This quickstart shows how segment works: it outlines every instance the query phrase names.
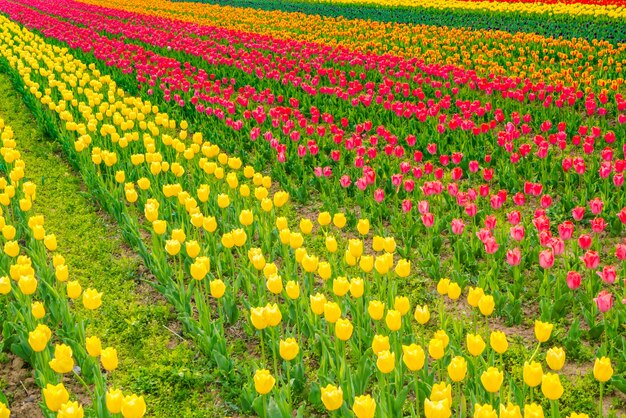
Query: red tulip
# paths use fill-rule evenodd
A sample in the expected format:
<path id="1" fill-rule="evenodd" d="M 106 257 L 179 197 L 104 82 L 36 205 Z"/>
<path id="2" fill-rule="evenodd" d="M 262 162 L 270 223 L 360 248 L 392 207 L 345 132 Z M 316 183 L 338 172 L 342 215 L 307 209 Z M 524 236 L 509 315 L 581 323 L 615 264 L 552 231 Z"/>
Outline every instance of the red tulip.
<path id="1" fill-rule="evenodd" d="M 612 266 L 607 266 L 604 266 L 602 271 L 600 272 L 596 272 L 601 279 L 606 283 L 609 284 L 613 284 L 617 278 L 617 274 L 615 268 Z"/>
<path id="2" fill-rule="evenodd" d="M 613 295 L 609 292 L 603 289 L 594 300 L 596 303 L 597 307 L 600 312 L 604 313 L 611 309 L 613 302 Z"/>
<path id="3" fill-rule="evenodd" d="M 519 248 L 514 248 L 507 251 L 507 263 L 512 266 L 516 266 L 520 264 L 521 258 L 521 252 Z"/>
<path id="4" fill-rule="evenodd" d="M 579 288 L 581 284 L 581 276 L 578 272 L 574 271 L 569 271 L 567 274 L 566 279 L 567 285 L 570 289 L 575 290 Z"/>
<path id="5" fill-rule="evenodd" d="M 580 248 L 584 250 L 590 248 L 592 244 L 592 239 L 589 235 L 585 234 L 581 234 L 578 239 L 578 241 Z"/>
<path id="6" fill-rule="evenodd" d="M 584 262 L 586 268 L 589 269 L 596 269 L 598 266 L 600 262 L 600 258 L 598 253 L 597 252 L 592 250 L 588 250 L 580 259 Z"/>
<path id="7" fill-rule="evenodd" d="M 539 262 L 540 266 L 544 269 L 548 269 L 552 267 L 554 264 L 554 255 L 552 250 L 551 249 L 548 249 L 541 251 L 539 255 Z"/>

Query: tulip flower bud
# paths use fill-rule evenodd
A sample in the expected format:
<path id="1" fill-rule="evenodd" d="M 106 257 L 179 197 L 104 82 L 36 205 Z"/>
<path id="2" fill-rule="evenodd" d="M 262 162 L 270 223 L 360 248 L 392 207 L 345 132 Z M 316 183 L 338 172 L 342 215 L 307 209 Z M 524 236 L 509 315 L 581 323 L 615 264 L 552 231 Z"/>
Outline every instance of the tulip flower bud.
<path id="1" fill-rule="evenodd" d="M 350 282 L 348 281 L 346 277 L 339 277 L 333 280 L 333 293 L 338 296 L 342 297 L 346 294 L 347 294 L 350 289 Z"/>
<path id="2" fill-rule="evenodd" d="M 536 387 L 542 382 L 543 372 L 541 364 L 534 361 L 530 363 L 525 362 L 523 369 L 523 376 L 524 382 L 527 386 L 532 387 Z"/>
<path id="3" fill-rule="evenodd" d="M 360 298 L 364 293 L 364 283 L 362 279 L 360 278 L 353 278 L 350 282 L 350 293 L 353 298 Z"/>
<path id="4" fill-rule="evenodd" d="M 390 348 L 389 337 L 380 335 L 375 335 L 372 342 L 372 348 L 373 352 L 377 355 L 386 350 L 390 350 Z"/>
<path id="5" fill-rule="evenodd" d="M 447 278 L 443 278 L 441 279 L 440 279 L 437 285 L 437 292 L 441 295 L 447 295 L 450 283 L 450 280 Z"/>
<path id="6" fill-rule="evenodd" d="M 449 284 L 448 289 L 447 296 L 452 300 L 456 300 L 459 298 L 462 291 L 461 287 L 460 287 L 457 283 L 453 282 Z"/>
<path id="7" fill-rule="evenodd" d="M 310 298 L 310 302 L 311 308 L 314 314 L 318 315 L 322 315 L 324 312 L 324 307 L 326 303 L 326 297 L 322 294 L 318 293 L 315 295 L 311 295 Z"/>
<path id="8" fill-rule="evenodd" d="M 408 298 L 404 296 L 396 296 L 394 302 L 394 309 L 400 312 L 400 313 L 403 317 L 409 311 L 410 307 L 410 303 Z"/>
<path id="9" fill-rule="evenodd" d="M 413 371 L 417 371 L 422 369 L 424 365 L 425 361 L 425 355 L 424 351 L 420 345 L 412 344 L 408 346 L 404 345 L 402 346 L 403 352 L 402 360 L 405 365 L 409 370 Z"/>
<path id="10" fill-rule="evenodd" d="M 479 301 L 478 306 L 480 311 L 482 315 L 486 316 L 490 316 L 493 312 L 495 307 L 495 303 L 492 295 L 483 295 Z"/>
<path id="11" fill-rule="evenodd" d="M 370 228 L 370 224 L 369 220 L 365 219 L 361 219 L 358 221 L 357 228 L 358 232 L 362 235 L 367 235 L 369 232 Z"/>
<path id="12" fill-rule="evenodd" d="M 338 229 L 342 229 L 345 225 L 347 221 L 345 214 L 341 213 L 335 213 L 333 217 L 333 223 Z"/>
<path id="13" fill-rule="evenodd" d="M 286 286 L 285 289 L 287 294 L 290 299 L 294 300 L 298 299 L 298 298 L 300 294 L 300 290 L 298 284 L 294 281 L 288 281 Z"/>
<path id="14" fill-rule="evenodd" d="M 10 293 L 12 288 L 11 284 L 11 280 L 6 276 L 2 276 L 1 278 L 0 276 L 0 295 L 6 295 Z"/>
<path id="15" fill-rule="evenodd" d="M 70 298 L 75 300 L 76 299 L 81 295 L 82 291 L 81 285 L 80 285 L 78 281 L 69 281 L 67 284 L 67 294 Z"/>
<path id="16" fill-rule="evenodd" d="M 368 307 L 368 313 L 372 319 L 376 321 L 382 319 L 385 307 L 385 306 L 382 302 L 375 300 L 373 300 L 369 302 Z"/>
<path id="17" fill-rule="evenodd" d="M 320 226 L 326 226 L 330 224 L 331 220 L 331 216 L 329 212 L 320 212 L 318 215 L 318 216 L 317 220 Z"/>
<path id="18" fill-rule="evenodd" d="M 209 284 L 211 296 L 216 299 L 220 298 L 224 295 L 226 287 L 224 283 L 221 279 L 214 279 L 216 280 L 212 280 Z"/>
<path id="19" fill-rule="evenodd" d="M 102 304 L 102 300 L 103 293 L 91 288 L 85 290 L 83 294 L 83 304 L 86 309 L 90 310 L 94 310 L 99 308 Z"/>
<path id="20" fill-rule="evenodd" d="M 328 323 L 335 323 L 340 318 L 341 314 L 341 310 L 338 304 L 334 302 L 326 302 L 324 305 L 324 317 Z"/>
<path id="21" fill-rule="evenodd" d="M 490 344 L 491 348 L 499 354 L 502 354 L 506 352 L 509 346 L 505 332 L 497 331 L 493 331 L 490 335 Z"/>
<path id="22" fill-rule="evenodd" d="M 430 314 L 429 310 L 428 305 L 425 305 L 421 306 L 416 306 L 414 314 L 414 317 L 417 322 L 423 325 L 427 323 L 428 322 L 430 318 Z"/>
<path id="23" fill-rule="evenodd" d="M 444 356 L 444 345 L 441 339 L 434 338 L 432 339 L 431 339 L 428 346 L 428 350 L 429 354 L 434 360 L 438 360 Z"/>
<path id="24" fill-rule="evenodd" d="M 88 354 L 92 357 L 96 357 L 100 356 L 102 350 L 101 341 L 97 336 L 93 336 L 91 337 L 87 337 L 86 340 L 86 347 Z"/>
<path id="25" fill-rule="evenodd" d="M 45 315 L 45 310 L 44 305 L 40 302 L 33 302 L 31 306 L 31 312 L 34 318 L 38 319 L 42 319 Z"/>

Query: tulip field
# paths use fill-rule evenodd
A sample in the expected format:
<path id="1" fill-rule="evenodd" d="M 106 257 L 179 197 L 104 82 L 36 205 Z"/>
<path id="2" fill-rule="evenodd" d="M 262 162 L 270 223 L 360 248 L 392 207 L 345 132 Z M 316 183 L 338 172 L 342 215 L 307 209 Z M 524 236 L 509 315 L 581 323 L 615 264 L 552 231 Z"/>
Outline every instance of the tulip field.
<path id="1" fill-rule="evenodd" d="M 19 417 L 243 417 L 626 418 L 626 133 L 626 2 L 622 0 L 109 0 L 0 0 L 0 418 Z"/>

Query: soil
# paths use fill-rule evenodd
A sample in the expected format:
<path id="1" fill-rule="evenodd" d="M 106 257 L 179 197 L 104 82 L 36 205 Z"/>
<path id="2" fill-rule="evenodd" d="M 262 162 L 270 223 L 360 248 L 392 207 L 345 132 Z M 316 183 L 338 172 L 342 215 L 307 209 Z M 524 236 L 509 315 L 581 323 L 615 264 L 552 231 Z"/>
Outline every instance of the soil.
<path id="1" fill-rule="evenodd" d="M 8 354 L 8 361 L 0 367 L 0 382 L 7 385 L 4 391 L 7 394 L 12 416 L 16 418 L 42 418 L 44 417 L 38 404 L 41 400 L 41 396 L 40 391 L 35 381 L 32 370 L 22 359 L 11 354 Z"/>

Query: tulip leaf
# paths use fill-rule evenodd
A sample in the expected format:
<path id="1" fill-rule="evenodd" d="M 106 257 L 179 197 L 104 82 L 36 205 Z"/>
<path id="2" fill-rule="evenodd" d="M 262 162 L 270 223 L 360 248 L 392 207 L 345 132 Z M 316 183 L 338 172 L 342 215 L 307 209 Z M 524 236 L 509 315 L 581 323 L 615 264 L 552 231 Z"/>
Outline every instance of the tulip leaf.
<path id="1" fill-rule="evenodd" d="M 588 332 L 588 336 L 592 339 L 597 339 L 601 336 L 604 331 L 604 326 L 603 324 L 599 324 L 594 327 L 590 328 Z"/>
<path id="2" fill-rule="evenodd" d="M 223 355 L 214 349 L 212 353 L 214 359 L 218 366 L 220 370 L 227 373 L 231 371 L 232 369 L 232 362 L 229 360 Z"/>
<path id="3" fill-rule="evenodd" d="M 611 383 L 614 387 L 623 393 L 626 394 L 626 378 L 625 378 L 621 376 L 613 376 Z"/>

